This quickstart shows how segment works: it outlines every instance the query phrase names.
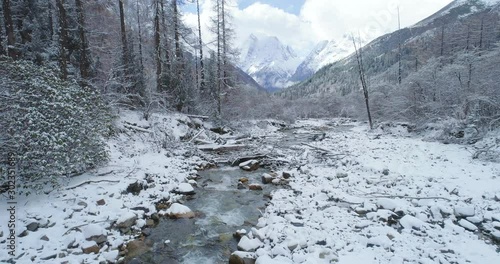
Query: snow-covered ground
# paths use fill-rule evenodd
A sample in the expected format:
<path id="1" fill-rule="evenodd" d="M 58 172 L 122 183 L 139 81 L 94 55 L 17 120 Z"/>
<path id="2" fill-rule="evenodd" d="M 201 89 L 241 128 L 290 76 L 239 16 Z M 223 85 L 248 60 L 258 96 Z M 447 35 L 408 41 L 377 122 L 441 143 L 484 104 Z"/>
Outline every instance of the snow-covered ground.
<path id="1" fill-rule="evenodd" d="M 377 130 L 369 132 L 364 124 L 351 123 L 347 120 L 308 120 L 295 122 L 291 130 L 277 131 L 281 124 L 271 120 L 239 123 L 240 136 L 222 139 L 229 146 L 247 145 L 247 150 L 258 151 L 292 163 L 285 170 L 291 173 L 290 186 L 274 192 L 270 203 L 257 224 L 240 242 L 240 250 L 252 251 L 235 253 L 242 257 L 255 257 L 260 264 L 290 263 L 500 263 L 498 240 L 500 236 L 500 164 L 474 160 L 467 146 L 427 142 L 408 134 L 400 127 L 385 131 Z M 155 115 L 148 121 L 143 120 L 139 113 L 123 112 L 118 122 L 119 134 L 108 142 L 111 155 L 110 164 L 94 171 L 62 182 L 62 187 L 49 193 L 18 198 L 16 234 L 24 234 L 17 238 L 16 263 L 95 263 L 119 260 L 119 252 L 125 252 L 122 245 L 139 237 L 143 228 L 154 226 L 154 213 L 193 215 L 189 208 L 177 203 L 182 194 L 193 191 L 195 168 L 205 163 L 207 158 L 216 158 L 217 154 L 204 154 L 180 140 L 214 143 L 208 127 L 199 120 L 180 115 Z M 5 249 L 8 235 L 6 216 L 2 213 L 0 221 L 0 262 L 5 262 L 11 258 Z M 324 134 L 313 142 L 285 141 L 278 138 L 293 135 L 302 138 Z M 1 202 L 0 211 L 5 212 L 8 204 Z M 154 207 L 160 201 L 162 206 Z"/>
<path id="2" fill-rule="evenodd" d="M 122 130 L 117 136 L 108 142 L 110 150 L 110 163 L 106 166 L 80 176 L 62 181 L 61 188 L 48 193 L 17 198 L 17 217 L 16 234 L 23 237 L 17 237 L 16 263 L 97 263 L 108 260 L 114 263 L 119 257 L 119 247 L 126 242 L 134 239 L 138 236 L 152 214 L 156 212 L 155 203 L 163 199 L 173 201 L 180 196 L 170 192 L 176 188 L 185 186 L 188 176 L 196 173 L 193 169 L 203 162 L 200 158 L 191 154 L 189 149 L 174 141 L 189 133 L 188 118 L 180 115 L 154 115 L 149 122 L 141 119 L 139 113 L 123 112 L 117 123 L 118 128 Z M 6 263 L 11 257 L 5 249 L 9 232 L 7 227 L 6 202 L 1 202 L 0 237 L 0 263 Z M 127 192 L 129 185 L 137 182 L 140 187 L 138 196 Z M 169 152 L 161 148 L 161 140 L 167 134 L 170 141 Z M 126 231 L 122 234 L 119 230 Z"/>
<path id="3" fill-rule="evenodd" d="M 293 171 L 291 190 L 280 190 L 274 193 L 272 201 L 250 238 L 258 237 L 265 245 L 256 251 L 257 263 L 405 263 L 500 263 L 499 246 L 491 243 L 491 237 L 499 237 L 500 213 L 500 164 L 473 160 L 467 147 L 456 145 L 445 145 L 404 136 L 401 129 L 393 135 L 379 131 L 367 132 L 364 126 L 357 125 L 346 131 L 327 132 L 325 141 L 310 144 L 331 152 L 327 153 L 304 146 L 304 152 L 301 156 L 303 166 Z M 307 121 L 300 133 L 314 132 L 325 126 L 325 122 Z"/>

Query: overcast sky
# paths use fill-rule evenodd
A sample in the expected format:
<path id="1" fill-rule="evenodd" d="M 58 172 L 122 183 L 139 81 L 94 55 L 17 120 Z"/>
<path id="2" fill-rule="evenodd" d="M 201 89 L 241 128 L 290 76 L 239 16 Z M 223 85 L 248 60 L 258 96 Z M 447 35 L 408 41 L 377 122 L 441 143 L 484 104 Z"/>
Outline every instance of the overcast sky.
<path id="1" fill-rule="evenodd" d="M 237 34 L 235 44 L 239 45 L 252 33 L 276 36 L 285 44 L 289 45 L 300 55 L 305 57 L 320 40 L 340 40 L 346 35 L 359 32 L 367 40 L 371 40 L 383 34 L 391 32 L 397 29 L 397 8 L 400 8 L 402 27 L 410 26 L 431 15 L 453 1 L 451 0 L 263 0 L 259 1 L 243 0 L 233 0 L 230 10 L 233 16 L 233 23 Z M 212 0 L 199 0 L 202 7 L 202 26 L 206 33 L 210 22 Z M 184 20 L 190 26 L 197 27 L 194 5 L 188 3 L 184 11 L 185 13 Z M 210 43 L 211 34 L 205 34 L 204 41 Z"/>

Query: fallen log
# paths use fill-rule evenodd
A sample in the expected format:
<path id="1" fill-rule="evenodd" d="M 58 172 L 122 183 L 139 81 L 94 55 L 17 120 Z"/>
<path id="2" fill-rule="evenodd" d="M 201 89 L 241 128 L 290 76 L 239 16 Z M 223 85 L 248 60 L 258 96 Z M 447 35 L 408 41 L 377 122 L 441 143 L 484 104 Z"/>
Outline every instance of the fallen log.
<path id="1" fill-rule="evenodd" d="M 199 150 L 206 151 L 227 151 L 238 150 L 247 147 L 246 145 L 216 145 L 213 144 L 209 145 L 199 145 L 198 148 Z"/>
<path id="2" fill-rule="evenodd" d="M 205 120 L 210 118 L 209 116 L 197 115 L 186 115 L 190 118 L 196 118 Z"/>
<path id="3" fill-rule="evenodd" d="M 256 156 L 241 157 L 234 160 L 231 164 L 233 166 L 239 166 L 241 163 L 252 160 L 260 160 L 269 157 L 266 155 L 254 155 Z"/>

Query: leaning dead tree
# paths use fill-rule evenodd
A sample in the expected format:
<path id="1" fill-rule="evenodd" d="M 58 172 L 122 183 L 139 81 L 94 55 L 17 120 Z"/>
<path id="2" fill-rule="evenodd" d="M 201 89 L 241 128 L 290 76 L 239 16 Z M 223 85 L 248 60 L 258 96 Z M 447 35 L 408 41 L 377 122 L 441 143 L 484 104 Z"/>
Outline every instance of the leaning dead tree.
<path id="1" fill-rule="evenodd" d="M 362 48 L 360 43 L 359 48 L 358 50 L 354 36 L 351 36 L 355 50 L 355 53 L 358 65 L 358 69 L 361 83 L 363 91 L 365 102 L 366 105 L 370 129 L 373 129 L 373 125 L 370 108 L 369 103 L 369 94 L 364 69 L 362 55 Z"/>

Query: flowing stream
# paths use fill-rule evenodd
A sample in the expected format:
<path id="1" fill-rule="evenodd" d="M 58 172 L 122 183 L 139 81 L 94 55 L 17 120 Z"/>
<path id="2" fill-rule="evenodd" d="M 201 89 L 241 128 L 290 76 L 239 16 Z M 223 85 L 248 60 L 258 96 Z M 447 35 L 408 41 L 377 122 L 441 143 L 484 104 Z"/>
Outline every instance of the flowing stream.
<path id="1" fill-rule="evenodd" d="M 244 229 L 248 231 L 254 227 L 269 201 L 270 193 L 278 187 L 271 184 L 267 185 L 261 184 L 261 177 L 267 170 L 261 168 L 253 172 L 246 172 L 237 167 L 223 167 L 199 173 L 198 187 L 194 196 L 188 198 L 184 204 L 197 213 L 197 217 L 193 219 L 181 219 L 175 220 L 163 219 L 148 238 L 154 243 L 150 251 L 138 257 L 129 263 L 143 263 L 174 264 L 178 263 L 193 264 L 212 264 L 227 263 L 231 253 L 237 249 L 237 241 L 232 236 L 237 230 Z M 267 145 L 282 149 L 295 149 L 298 145 L 315 140 L 315 136 L 324 135 L 323 131 L 304 131 L 304 127 L 299 129 L 289 129 L 282 131 L 281 136 L 267 138 L 257 143 L 258 147 Z M 257 183 L 262 185 L 263 191 L 254 191 L 246 189 L 238 190 L 237 185 L 240 178 L 248 178 L 250 184 Z M 340 132 L 350 130 L 349 125 L 332 128 Z"/>
<path id="2" fill-rule="evenodd" d="M 196 188 L 196 194 L 184 203 L 199 215 L 193 219 L 162 220 L 149 238 L 155 243 L 151 251 L 138 258 L 144 263 L 163 263 L 167 264 L 184 263 L 227 263 L 230 255 L 237 247 L 237 242 L 232 236 L 237 230 L 246 229 L 247 231 L 256 224 L 260 215 L 260 211 L 264 211 L 270 192 L 277 187 L 270 185 L 263 185 L 264 191 L 241 190 L 237 189 L 238 180 L 243 177 L 248 178 L 250 183 L 261 183 L 261 175 L 265 172 L 262 168 L 254 172 L 246 172 L 237 168 L 224 167 L 200 173 L 199 188 Z M 164 243 L 167 239 L 170 243 Z"/>

